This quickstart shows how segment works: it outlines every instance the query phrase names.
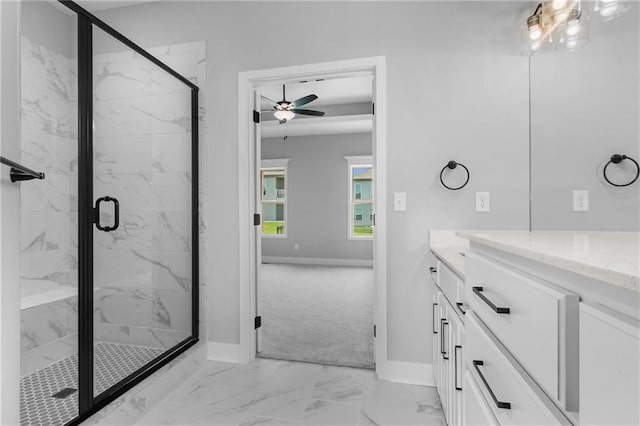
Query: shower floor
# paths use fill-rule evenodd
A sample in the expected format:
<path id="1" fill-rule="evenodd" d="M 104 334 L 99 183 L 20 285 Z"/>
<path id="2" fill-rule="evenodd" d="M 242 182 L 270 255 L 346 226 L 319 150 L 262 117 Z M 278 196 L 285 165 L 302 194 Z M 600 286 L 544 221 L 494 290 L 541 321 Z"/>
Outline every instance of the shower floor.
<path id="1" fill-rule="evenodd" d="M 51 396 L 66 388 L 78 389 L 78 356 L 75 354 L 21 378 L 20 399 L 21 426 L 54 425 L 63 425 L 77 416 L 78 412 L 78 395 L 77 391 L 64 398 L 58 398 Z M 103 342 L 95 343 L 95 369 L 96 373 L 95 386 L 96 395 L 104 391 L 164 352 L 162 349 Z"/>

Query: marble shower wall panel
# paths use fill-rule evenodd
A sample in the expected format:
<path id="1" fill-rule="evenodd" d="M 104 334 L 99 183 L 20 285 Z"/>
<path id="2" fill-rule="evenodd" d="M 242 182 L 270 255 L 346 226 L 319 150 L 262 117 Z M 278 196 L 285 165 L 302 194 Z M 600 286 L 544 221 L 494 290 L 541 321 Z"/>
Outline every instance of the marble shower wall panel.
<path id="1" fill-rule="evenodd" d="M 52 342 L 73 334 L 77 332 L 77 297 L 72 297 L 22 310 L 21 313 L 21 352 L 31 350 L 47 343 Z"/>
<path id="2" fill-rule="evenodd" d="M 167 348 L 191 335 L 191 182 L 191 113 L 190 92 L 185 85 L 133 52 L 116 52 L 95 56 L 95 85 L 94 194 L 115 196 L 120 201 L 120 228 L 110 233 L 95 232 L 95 284 L 98 289 L 96 303 L 96 336 L 101 340 Z M 204 75 L 204 43 L 191 43 L 184 45 L 155 48 L 148 51 L 202 87 Z M 106 210 L 101 217 L 106 224 L 112 222 L 112 212 Z M 201 204 L 205 194 L 201 187 L 200 194 Z M 201 254 L 199 262 L 207 262 Z M 204 233 L 204 223 L 199 227 Z"/>

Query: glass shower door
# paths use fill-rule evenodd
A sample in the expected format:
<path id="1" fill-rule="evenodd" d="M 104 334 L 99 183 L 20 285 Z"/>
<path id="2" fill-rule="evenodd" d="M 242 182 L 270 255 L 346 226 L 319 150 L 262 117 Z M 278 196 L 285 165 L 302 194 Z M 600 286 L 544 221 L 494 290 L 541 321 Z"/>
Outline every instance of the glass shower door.
<path id="1" fill-rule="evenodd" d="M 192 190 L 192 89 L 183 82 L 141 54 L 94 26 L 93 32 L 93 193 L 95 220 L 93 231 L 93 323 L 94 395 L 99 395 L 192 336 L 193 209 Z"/>

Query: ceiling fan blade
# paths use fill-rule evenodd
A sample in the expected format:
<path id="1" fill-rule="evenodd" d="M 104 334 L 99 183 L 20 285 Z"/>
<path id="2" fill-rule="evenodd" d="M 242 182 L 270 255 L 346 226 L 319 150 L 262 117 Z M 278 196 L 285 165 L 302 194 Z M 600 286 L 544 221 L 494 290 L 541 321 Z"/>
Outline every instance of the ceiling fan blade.
<path id="1" fill-rule="evenodd" d="M 318 97 L 318 96 L 314 94 L 310 94 L 310 95 L 305 96 L 293 102 L 294 106 L 297 108 L 305 105 L 314 101 L 319 98 Z"/>
<path id="2" fill-rule="evenodd" d="M 260 96 L 261 98 L 267 101 L 272 104 L 273 104 L 274 107 L 278 105 L 279 104 L 275 101 L 265 96 L 261 95 Z"/>
<path id="3" fill-rule="evenodd" d="M 324 116 L 326 112 L 312 110 L 304 109 L 293 109 L 292 111 L 297 114 L 307 115 L 314 116 Z"/>

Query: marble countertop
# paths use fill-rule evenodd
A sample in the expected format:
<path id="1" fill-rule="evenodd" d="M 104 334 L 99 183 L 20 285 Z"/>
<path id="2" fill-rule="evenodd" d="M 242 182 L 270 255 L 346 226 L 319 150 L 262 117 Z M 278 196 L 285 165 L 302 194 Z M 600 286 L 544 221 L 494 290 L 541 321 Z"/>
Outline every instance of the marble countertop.
<path id="1" fill-rule="evenodd" d="M 466 249 L 455 247 L 431 247 L 431 250 L 435 256 L 451 269 L 454 273 L 464 280 L 465 278 L 465 258 L 463 254 L 466 252 Z"/>
<path id="2" fill-rule="evenodd" d="M 640 232 L 596 232 L 560 231 L 458 231 L 457 235 L 472 242 L 484 245 L 595 279 L 640 293 Z"/>

